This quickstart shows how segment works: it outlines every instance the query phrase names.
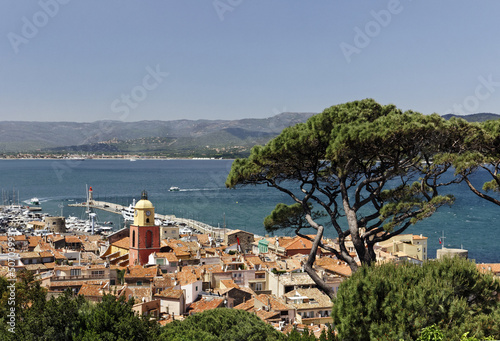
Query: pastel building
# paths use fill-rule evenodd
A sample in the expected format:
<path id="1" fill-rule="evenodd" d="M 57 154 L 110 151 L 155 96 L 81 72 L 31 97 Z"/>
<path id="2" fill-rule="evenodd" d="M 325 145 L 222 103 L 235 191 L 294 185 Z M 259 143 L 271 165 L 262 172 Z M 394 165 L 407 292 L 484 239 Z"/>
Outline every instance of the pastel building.
<path id="1" fill-rule="evenodd" d="M 378 243 L 381 251 L 388 253 L 392 255 L 405 255 L 417 260 L 423 261 L 428 259 L 427 253 L 428 253 L 427 241 L 427 237 L 421 235 L 403 234 L 393 237 L 383 242 Z"/>

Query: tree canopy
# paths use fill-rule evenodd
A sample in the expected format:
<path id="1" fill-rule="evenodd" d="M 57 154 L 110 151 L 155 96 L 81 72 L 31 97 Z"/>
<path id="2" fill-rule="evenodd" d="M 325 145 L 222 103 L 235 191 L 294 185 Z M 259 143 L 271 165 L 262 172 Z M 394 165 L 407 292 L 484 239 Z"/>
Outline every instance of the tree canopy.
<path id="1" fill-rule="evenodd" d="M 222 341 L 226 340 L 253 341 L 261 341 L 286 340 L 285 335 L 275 330 L 272 326 L 267 324 L 255 315 L 242 310 L 223 308 L 218 308 L 193 315 L 182 321 L 175 321 L 167 325 L 163 330 L 159 340 L 180 341 Z"/>
<path id="2" fill-rule="evenodd" d="M 313 248 L 304 268 L 323 291 L 333 297 L 333 293 L 319 278 L 312 268 L 318 246 L 330 251 L 356 271 L 358 266 L 354 257 L 349 254 L 345 242 L 351 240 L 361 263 L 370 265 L 376 258 L 373 247 L 378 242 L 383 241 L 403 232 L 411 225 L 432 215 L 439 207 L 453 203 L 453 196 L 440 194 L 441 188 L 459 180 L 455 178 L 444 182 L 441 177 L 452 165 L 452 155 L 463 152 L 468 146 L 464 139 L 470 126 L 457 121 L 447 121 L 437 115 L 424 115 L 411 111 L 404 112 L 391 105 L 381 105 L 370 99 L 333 106 L 312 117 L 305 123 L 284 129 L 280 135 L 264 146 L 255 146 L 248 158 L 235 160 L 225 184 L 231 188 L 244 185 L 265 184 L 289 195 L 293 202 L 301 206 L 308 226 L 296 226 L 296 234 L 312 240 Z M 322 209 L 327 216 L 327 221 L 337 233 L 339 248 L 334 249 L 322 244 L 322 239 L 325 226 L 312 216 L 312 204 Z M 313 228 L 317 235 L 312 239 L 300 231 L 308 227 Z M 282 221 L 287 221 L 283 217 L 284 207 L 277 207 Z M 299 213 L 290 207 L 289 211 L 292 216 Z"/>
<path id="3" fill-rule="evenodd" d="M 372 267 L 364 266 L 356 273 L 341 284 L 333 304 L 332 317 L 341 340 L 416 340 L 422 329 L 434 325 L 442 331 L 445 340 L 459 340 L 466 332 L 480 340 L 488 336 L 500 338 L 500 305 L 497 296 L 500 291 L 500 281 L 492 276 L 479 273 L 473 263 L 467 260 L 455 257 L 423 262 L 423 266 L 408 264 L 401 265 L 387 264 Z"/>
<path id="4" fill-rule="evenodd" d="M 480 197 L 493 203 L 500 206 L 500 200 L 498 196 L 500 189 L 500 120 L 490 120 L 475 125 L 475 131 L 472 131 L 468 138 L 474 141 L 474 148 L 470 148 L 467 152 L 459 155 L 455 155 L 454 164 L 457 174 L 461 175 L 463 179 L 474 193 Z M 483 183 L 482 188 L 478 188 L 471 182 L 470 176 L 480 169 L 482 170 L 489 176 L 490 180 Z"/>

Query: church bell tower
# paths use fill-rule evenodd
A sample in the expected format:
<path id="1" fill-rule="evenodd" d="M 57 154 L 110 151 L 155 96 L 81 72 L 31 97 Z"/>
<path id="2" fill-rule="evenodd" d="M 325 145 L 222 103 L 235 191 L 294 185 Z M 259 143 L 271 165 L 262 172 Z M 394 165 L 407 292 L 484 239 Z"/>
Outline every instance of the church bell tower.
<path id="1" fill-rule="evenodd" d="M 142 191 L 141 200 L 138 201 L 134 209 L 134 221 L 130 228 L 129 264 L 134 265 L 138 264 L 143 265 L 148 263 L 149 254 L 160 251 L 160 230 L 159 226 L 155 225 L 154 211 L 154 207 L 147 197 L 147 191 Z"/>

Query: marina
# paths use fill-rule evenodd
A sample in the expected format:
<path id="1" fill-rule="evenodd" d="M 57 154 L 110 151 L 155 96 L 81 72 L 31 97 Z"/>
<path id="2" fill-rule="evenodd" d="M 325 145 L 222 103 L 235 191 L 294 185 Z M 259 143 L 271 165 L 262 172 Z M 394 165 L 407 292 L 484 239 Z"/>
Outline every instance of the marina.
<path id="1" fill-rule="evenodd" d="M 157 224 L 166 226 L 171 225 L 178 225 L 182 227 L 187 227 L 198 233 L 209 234 L 214 237 L 215 236 L 223 235 L 232 230 L 225 228 L 215 227 L 202 222 L 191 219 L 181 218 L 174 215 L 166 215 L 155 213 L 155 220 Z M 110 213 L 119 214 L 130 209 L 130 206 L 128 207 L 114 203 L 93 200 L 88 203 L 86 202 L 71 204 L 67 206 L 74 207 L 88 207 L 94 209 L 102 210 Z"/>

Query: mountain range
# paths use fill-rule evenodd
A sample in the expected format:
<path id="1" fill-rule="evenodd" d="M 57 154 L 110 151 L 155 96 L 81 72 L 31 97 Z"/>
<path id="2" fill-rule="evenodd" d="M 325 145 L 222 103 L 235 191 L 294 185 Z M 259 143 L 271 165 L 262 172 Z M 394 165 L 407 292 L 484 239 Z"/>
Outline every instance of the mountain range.
<path id="1" fill-rule="evenodd" d="M 0 122 L 0 153 L 36 152 L 41 153 L 68 153 L 159 154 L 166 156 L 228 156 L 228 154 L 247 154 L 252 146 L 265 143 L 277 135 L 285 128 L 307 120 L 315 113 L 297 113 L 285 112 L 269 118 L 259 119 L 219 120 L 187 120 L 127 122 L 119 121 L 100 121 L 89 123 L 63 122 L 38 122 L 4 121 Z"/>
<path id="2" fill-rule="evenodd" d="M 305 121 L 315 113 L 299 113 L 285 112 L 272 117 L 259 119 L 221 120 L 186 120 L 125 122 L 121 121 L 98 121 L 90 123 L 62 122 L 40 122 L 0 121 L 0 153 L 9 153 L 76 154 L 115 154 L 158 155 L 170 157 L 227 157 L 246 156 L 253 145 L 266 143 L 281 132 L 285 128 Z M 468 115 L 444 115 L 443 118 L 460 117 L 471 122 L 479 122 L 491 119 L 499 119 L 500 115 L 489 113 L 479 113 Z"/>

